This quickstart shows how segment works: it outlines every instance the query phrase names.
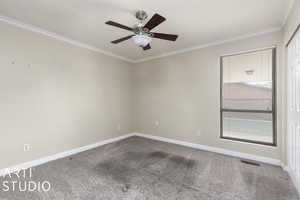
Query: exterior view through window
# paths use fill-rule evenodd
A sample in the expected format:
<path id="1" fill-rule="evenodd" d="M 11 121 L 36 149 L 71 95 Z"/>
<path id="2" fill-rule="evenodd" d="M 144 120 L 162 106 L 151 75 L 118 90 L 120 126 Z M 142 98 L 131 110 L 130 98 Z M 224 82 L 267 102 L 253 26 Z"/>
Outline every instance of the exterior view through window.
<path id="1" fill-rule="evenodd" d="M 275 74 L 276 52 L 275 48 L 274 48 L 240 54 L 221 57 L 221 138 L 269 145 L 276 145 L 276 127 L 275 123 L 276 117 L 275 106 Z"/>

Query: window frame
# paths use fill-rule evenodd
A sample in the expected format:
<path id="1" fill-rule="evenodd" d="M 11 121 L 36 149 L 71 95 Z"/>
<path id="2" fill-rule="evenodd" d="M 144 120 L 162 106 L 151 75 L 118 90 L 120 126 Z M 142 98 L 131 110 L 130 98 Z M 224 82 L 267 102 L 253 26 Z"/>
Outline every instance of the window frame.
<path id="1" fill-rule="evenodd" d="M 220 59 L 220 138 L 223 139 L 227 140 L 243 142 L 248 143 L 272 146 L 276 147 L 277 145 L 277 103 L 276 99 L 277 97 L 276 90 L 277 92 L 276 77 L 277 55 L 277 51 L 276 47 L 270 47 L 268 48 L 267 48 L 256 50 L 247 51 L 240 53 L 233 54 L 221 56 Z M 262 110 L 254 110 L 248 109 L 250 110 L 238 109 L 229 109 L 223 108 L 223 58 L 231 56 L 241 55 L 256 52 L 267 50 L 271 50 L 270 49 L 272 50 L 272 111 Z M 265 113 L 272 114 L 272 133 L 273 139 L 272 143 L 246 139 L 229 137 L 223 135 L 223 113 L 225 112 L 236 112 L 257 113 Z"/>

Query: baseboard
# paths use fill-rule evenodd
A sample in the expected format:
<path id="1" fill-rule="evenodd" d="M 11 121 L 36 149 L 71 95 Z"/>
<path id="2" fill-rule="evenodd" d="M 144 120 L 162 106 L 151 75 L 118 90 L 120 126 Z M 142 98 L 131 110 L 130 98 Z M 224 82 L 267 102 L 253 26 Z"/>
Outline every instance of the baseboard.
<path id="1" fill-rule="evenodd" d="M 62 158 L 67 157 L 72 155 L 99 147 L 103 145 L 111 143 L 125 139 L 133 136 L 137 136 L 146 138 L 165 142 L 179 145 L 196 149 L 208 151 L 222 154 L 241 158 L 258 161 L 264 163 L 281 166 L 281 162 L 278 160 L 265 157 L 257 156 L 249 154 L 233 151 L 228 150 L 214 147 L 187 142 L 173 139 L 139 133 L 131 133 L 129 134 L 101 141 L 97 143 L 92 144 L 56 154 L 20 164 L 0 170 L 0 176 L 17 171 L 21 169 L 27 169 L 33 167 L 52 161 Z"/>
<path id="2" fill-rule="evenodd" d="M 109 139 L 105 140 L 92 144 L 84 146 L 70 150 L 53 155 L 45 157 L 35 160 L 27 162 L 13 166 L 3 169 L 0 170 L 0 176 L 4 176 L 5 175 L 22 169 L 26 169 L 40 165 L 52 161 L 62 158 L 70 156 L 76 154 L 102 146 L 107 144 L 116 142 L 133 136 L 135 135 L 132 133 Z"/>
<path id="3" fill-rule="evenodd" d="M 67 151 L 63 152 L 50 156 L 49 156 L 32 161 L 13 166 L 5 169 L 0 170 L 0 176 L 3 176 L 9 173 L 22 169 L 26 169 L 40 165 L 45 163 L 76 154 L 102 146 L 108 144 L 116 142 L 133 136 L 137 136 L 150 139 L 179 145 L 196 149 L 208 151 L 222 154 L 241 158 L 248 159 L 264 163 L 280 166 L 288 172 L 296 188 L 300 195 L 300 177 L 292 170 L 287 166 L 276 159 L 266 158 L 268 157 L 257 156 L 249 154 L 233 151 L 228 150 L 221 148 L 212 147 L 210 146 L 197 144 L 178 140 L 172 139 L 156 136 L 139 133 L 131 133 L 125 135 L 105 140 L 92 144 Z"/>
<path id="4" fill-rule="evenodd" d="M 299 175 L 296 174 L 289 166 L 283 165 L 282 168 L 286 171 L 287 171 L 295 186 L 300 196 L 300 179 Z"/>
<path id="5" fill-rule="evenodd" d="M 282 162 L 280 166 L 281 166 L 281 167 L 284 171 L 288 171 L 289 169 L 287 165 L 284 165 L 286 164 Z"/>
<path id="6" fill-rule="evenodd" d="M 99 147 L 108 144 L 116 142 L 133 136 L 137 136 L 141 137 L 155 140 L 174 144 L 192 148 L 202 150 L 218 153 L 231 156 L 247 159 L 269 164 L 280 166 L 288 172 L 300 195 L 300 179 L 295 172 L 285 165 L 278 160 L 265 157 L 248 154 L 234 151 L 226 150 L 228 149 L 219 148 L 187 142 L 173 139 L 139 133 L 131 133 L 125 135 L 105 140 L 92 144 L 67 151 L 28 162 L 17 165 L 4 169 L 0 170 L 0 176 L 3 176 L 9 173 L 22 169 L 26 169 L 40 165 L 52 161 L 66 157 Z"/>
<path id="7" fill-rule="evenodd" d="M 165 142 L 179 145 L 196 149 L 208 151 L 222 154 L 240 158 L 252 160 L 260 162 L 278 166 L 281 166 L 281 161 L 279 160 L 255 155 L 238 152 L 225 149 L 221 148 L 212 147 L 210 146 L 197 144 L 183 141 L 172 139 L 156 136 L 139 133 L 134 133 L 135 136 L 137 136 L 155 140 L 161 141 Z"/>

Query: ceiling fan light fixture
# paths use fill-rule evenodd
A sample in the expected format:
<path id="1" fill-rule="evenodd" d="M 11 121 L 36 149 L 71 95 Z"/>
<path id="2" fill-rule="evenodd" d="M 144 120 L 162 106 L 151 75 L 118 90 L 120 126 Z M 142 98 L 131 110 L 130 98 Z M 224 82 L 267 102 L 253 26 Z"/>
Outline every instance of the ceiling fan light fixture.
<path id="1" fill-rule="evenodd" d="M 135 44 L 139 46 L 144 47 L 148 45 L 151 41 L 152 38 L 149 36 L 145 34 L 139 34 L 132 37 L 132 38 Z"/>

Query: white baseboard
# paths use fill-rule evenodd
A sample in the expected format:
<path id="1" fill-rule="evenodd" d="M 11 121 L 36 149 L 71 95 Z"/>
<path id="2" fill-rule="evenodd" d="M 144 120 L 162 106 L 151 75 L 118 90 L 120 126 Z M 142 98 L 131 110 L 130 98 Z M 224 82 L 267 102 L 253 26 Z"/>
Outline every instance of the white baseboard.
<path id="1" fill-rule="evenodd" d="M 132 133 L 129 134 L 125 135 L 109 139 L 105 140 L 92 144 L 77 148 L 63 152 L 53 155 L 45 157 L 35 160 L 27 162 L 13 166 L 3 169 L 0 170 L 0 176 L 3 176 L 10 173 L 23 169 L 27 169 L 33 167 L 52 161 L 62 158 L 70 156 L 76 154 L 102 146 L 106 144 L 112 143 L 131 137 L 135 135 Z"/>
<path id="2" fill-rule="evenodd" d="M 202 150 L 218 153 L 235 157 L 237 157 L 252 160 L 260 162 L 278 166 L 281 166 L 281 161 L 279 160 L 255 155 L 238 152 L 225 149 L 221 148 L 212 147 L 210 146 L 197 144 L 183 141 L 172 139 L 156 136 L 139 133 L 134 133 L 135 136 L 138 136 L 150 139 L 161 141 L 169 143 L 175 144 L 192 148 Z"/>
<path id="3" fill-rule="evenodd" d="M 116 142 L 133 136 L 137 136 L 150 139 L 179 145 L 196 149 L 208 151 L 241 158 L 247 159 L 269 164 L 280 166 L 288 172 L 299 193 L 300 193 L 300 177 L 292 170 L 287 166 L 280 162 L 280 160 L 249 154 L 234 151 L 226 150 L 228 149 L 219 148 L 187 142 L 173 139 L 139 133 L 130 133 L 122 136 L 109 139 L 96 143 L 74 149 L 67 151 L 55 154 L 55 155 L 45 157 L 17 165 L 4 169 L 0 170 L 0 176 L 3 176 L 9 173 L 23 169 L 27 169 L 33 167 L 52 161 L 62 158 L 66 157 L 99 147 L 107 144 Z"/>
<path id="4" fill-rule="evenodd" d="M 287 171 L 295 186 L 300 196 L 300 176 L 295 173 L 296 172 L 292 170 L 289 166 L 285 165 L 283 165 L 282 168 L 286 171 Z"/>
<path id="5" fill-rule="evenodd" d="M 284 165 L 286 164 L 282 162 L 280 166 L 281 166 L 281 167 L 284 171 L 288 171 L 289 170 L 287 165 Z"/>
<path id="6" fill-rule="evenodd" d="M 131 133 L 126 135 L 106 140 L 96 143 L 81 147 L 49 156 L 38 159 L 20 164 L 0 170 L 0 176 L 17 171 L 21 169 L 27 169 L 33 167 L 52 161 L 69 156 L 101 146 L 107 144 L 122 140 L 133 136 L 137 136 L 146 138 L 165 142 L 175 144 L 192 148 L 202 150 L 218 153 L 231 156 L 247 159 L 253 160 L 265 163 L 274 165 L 281 166 L 281 162 L 278 160 L 265 157 L 257 156 L 249 154 L 219 148 L 203 145 L 182 141 L 167 138 L 156 136 L 148 135 L 140 133 Z"/>

